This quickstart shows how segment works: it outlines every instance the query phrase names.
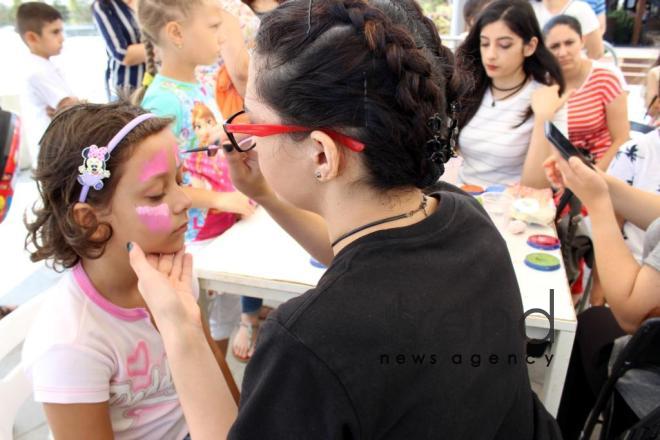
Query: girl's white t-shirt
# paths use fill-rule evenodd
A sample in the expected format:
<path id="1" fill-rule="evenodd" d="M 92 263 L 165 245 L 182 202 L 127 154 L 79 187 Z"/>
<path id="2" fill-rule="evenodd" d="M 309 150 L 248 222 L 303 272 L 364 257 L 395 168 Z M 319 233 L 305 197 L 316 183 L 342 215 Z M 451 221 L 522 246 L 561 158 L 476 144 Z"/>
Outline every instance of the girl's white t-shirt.
<path id="1" fill-rule="evenodd" d="M 530 116 L 525 122 L 519 125 L 524 118 L 530 105 L 533 92 L 544 85 L 532 79 L 518 94 L 510 98 L 498 101 L 492 107 L 493 99 L 490 89 L 487 90 L 475 115 L 461 131 L 459 137 L 459 151 L 463 161 L 458 173 L 459 184 L 471 184 L 485 187 L 495 184 L 511 185 L 520 181 L 524 163 L 529 148 L 534 122 L 534 115 Z M 555 115 L 553 122 L 563 133 L 567 133 L 567 115 L 565 105 Z"/>
<path id="2" fill-rule="evenodd" d="M 534 10 L 541 29 L 542 30 L 549 20 L 558 15 L 567 15 L 575 18 L 580 24 L 582 35 L 587 35 L 599 29 L 600 25 L 597 16 L 589 4 L 580 0 L 570 0 L 561 12 L 554 14 L 550 13 L 541 1 L 532 0 L 531 3 Z"/>
<path id="3" fill-rule="evenodd" d="M 187 436 L 188 430 L 174 385 L 161 337 L 151 322 L 149 313 L 143 308 L 126 309 L 116 306 L 99 294 L 80 264 L 71 270 L 54 286 L 45 293 L 46 298 L 24 344 L 22 358 L 27 375 L 32 380 L 35 401 L 60 404 L 109 402 L 109 413 L 115 438 L 119 440 L 137 439 L 180 440 Z"/>

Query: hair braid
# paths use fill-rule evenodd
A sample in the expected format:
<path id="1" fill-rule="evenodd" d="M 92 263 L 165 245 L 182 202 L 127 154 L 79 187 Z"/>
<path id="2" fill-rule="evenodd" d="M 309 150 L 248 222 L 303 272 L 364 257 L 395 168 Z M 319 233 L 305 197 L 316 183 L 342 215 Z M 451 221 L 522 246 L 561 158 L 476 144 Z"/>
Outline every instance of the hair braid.
<path id="1" fill-rule="evenodd" d="M 381 10 L 361 0 L 314 0 L 311 4 L 304 2 L 285 2 L 263 19 L 257 39 L 256 55 L 257 75 L 256 90 L 265 102 L 278 113 L 283 121 L 312 128 L 333 128 L 346 133 L 365 143 L 366 148 L 362 156 L 369 171 L 366 183 L 382 189 L 410 186 L 424 187 L 436 181 L 442 171 L 442 163 L 431 159 L 432 152 L 427 144 L 437 134 L 427 123 L 434 115 L 445 115 L 442 71 L 434 71 L 423 44 L 418 44 L 405 26 L 395 22 Z M 393 2 L 392 12 L 407 17 L 408 12 Z M 424 28 L 419 17 L 413 17 L 416 28 Z"/>
<path id="2" fill-rule="evenodd" d="M 155 59 L 155 52 L 154 45 L 151 39 L 147 34 L 143 32 L 143 38 L 142 38 L 146 53 L 146 74 L 154 78 L 158 71 Z M 149 86 L 150 85 L 143 80 L 142 84 L 132 95 L 130 100 L 133 105 L 140 105 L 144 97 Z"/>
<path id="3" fill-rule="evenodd" d="M 363 33 L 367 47 L 376 57 L 385 59 L 390 71 L 399 79 L 395 96 L 402 109 L 411 112 L 419 111 L 419 105 L 423 103 L 432 106 L 435 111 L 440 110 L 438 100 L 440 92 L 436 84 L 431 81 L 431 64 L 418 48 L 410 34 L 403 28 L 394 24 L 382 11 L 369 5 L 364 0 L 344 0 L 340 3 L 347 14 L 344 15 L 341 7 L 333 9 L 338 12 L 337 18 L 350 20 L 350 24 L 359 32 Z"/>
<path id="4" fill-rule="evenodd" d="M 362 0 L 344 0 L 343 3 L 353 26 L 359 31 L 363 32 L 367 47 L 375 56 L 384 59 L 391 73 L 398 78 L 395 95 L 396 101 L 401 110 L 412 115 L 413 123 L 411 129 L 419 132 L 419 136 L 428 141 L 434 137 L 434 133 L 427 121 L 436 114 L 444 114 L 444 101 L 442 91 L 432 76 L 432 66 L 428 59 L 417 46 L 412 36 L 403 27 L 395 25 L 382 11 L 369 5 Z M 444 170 L 444 165 L 427 160 L 436 150 L 423 149 L 409 150 L 414 155 L 419 167 L 419 175 L 424 177 L 418 182 L 418 186 L 423 187 L 434 183 Z"/>

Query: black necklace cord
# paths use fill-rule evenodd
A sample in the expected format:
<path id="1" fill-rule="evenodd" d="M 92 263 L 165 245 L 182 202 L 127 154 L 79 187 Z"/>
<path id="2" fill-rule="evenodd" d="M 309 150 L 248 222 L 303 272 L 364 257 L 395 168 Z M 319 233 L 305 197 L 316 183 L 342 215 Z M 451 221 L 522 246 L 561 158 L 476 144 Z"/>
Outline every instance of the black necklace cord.
<path id="1" fill-rule="evenodd" d="M 493 85 L 491 83 L 492 104 L 490 105 L 494 108 L 497 101 L 501 101 L 506 99 L 518 93 L 524 86 L 526 84 L 527 78 L 525 78 L 525 80 L 520 84 L 513 89 L 506 89 L 507 90 L 513 90 L 512 92 L 508 94 L 503 97 L 496 99 L 493 93 L 492 92 L 493 87 L 497 90 L 504 91 L 505 89 L 498 89 Z"/>
<path id="2" fill-rule="evenodd" d="M 415 209 L 406 213 L 400 214 L 395 216 L 389 217 L 372 222 L 369 223 L 354 229 L 342 235 L 332 242 L 331 247 L 333 247 L 345 239 L 355 234 L 371 227 L 385 223 L 391 222 L 402 219 L 411 217 L 420 211 L 424 212 L 425 216 L 429 216 L 426 211 L 427 201 L 427 196 L 423 194 L 422 200 L 419 206 Z"/>
<path id="3" fill-rule="evenodd" d="M 505 92 L 514 90 L 519 88 L 523 85 L 524 85 L 527 80 L 527 76 L 525 76 L 524 80 L 519 84 L 511 88 L 499 88 L 496 86 L 491 82 L 491 87 L 496 90 L 499 91 Z"/>

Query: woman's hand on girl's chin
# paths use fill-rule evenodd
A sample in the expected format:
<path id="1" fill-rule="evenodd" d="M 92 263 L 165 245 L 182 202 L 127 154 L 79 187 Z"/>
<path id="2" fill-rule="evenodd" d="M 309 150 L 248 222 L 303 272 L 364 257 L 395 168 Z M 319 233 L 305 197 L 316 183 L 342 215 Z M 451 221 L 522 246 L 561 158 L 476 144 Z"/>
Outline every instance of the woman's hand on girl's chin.
<path id="1" fill-rule="evenodd" d="M 174 329 L 178 326 L 187 323 L 201 328 L 201 314 L 193 293 L 192 262 L 192 256 L 185 253 L 185 247 L 175 254 L 153 254 L 145 255 L 141 248 L 136 243 L 129 243 L 129 261 L 138 278 L 138 288 L 149 308 L 159 329 L 163 330 Z"/>
<path id="2" fill-rule="evenodd" d="M 261 205 L 267 206 L 270 199 L 277 197 L 266 181 L 259 167 L 257 151 L 253 149 L 246 153 L 242 153 L 233 149 L 225 154 L 228 162 L 232 183 L 243 194 Z"/>

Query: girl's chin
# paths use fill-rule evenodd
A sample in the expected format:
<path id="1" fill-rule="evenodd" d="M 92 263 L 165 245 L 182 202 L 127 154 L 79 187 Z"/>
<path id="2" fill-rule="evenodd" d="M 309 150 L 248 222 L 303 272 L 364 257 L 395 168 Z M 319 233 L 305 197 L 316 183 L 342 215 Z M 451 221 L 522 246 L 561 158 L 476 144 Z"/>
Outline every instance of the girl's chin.
<path id="1" fill-rule="evenodd" d="M 175 240 L 171 240 L 170 242 L 164 243 L 145 249 L 145 253 L 160 254 L 173 254 L 179 251 L 184 248 L 184 236 Z"/>

